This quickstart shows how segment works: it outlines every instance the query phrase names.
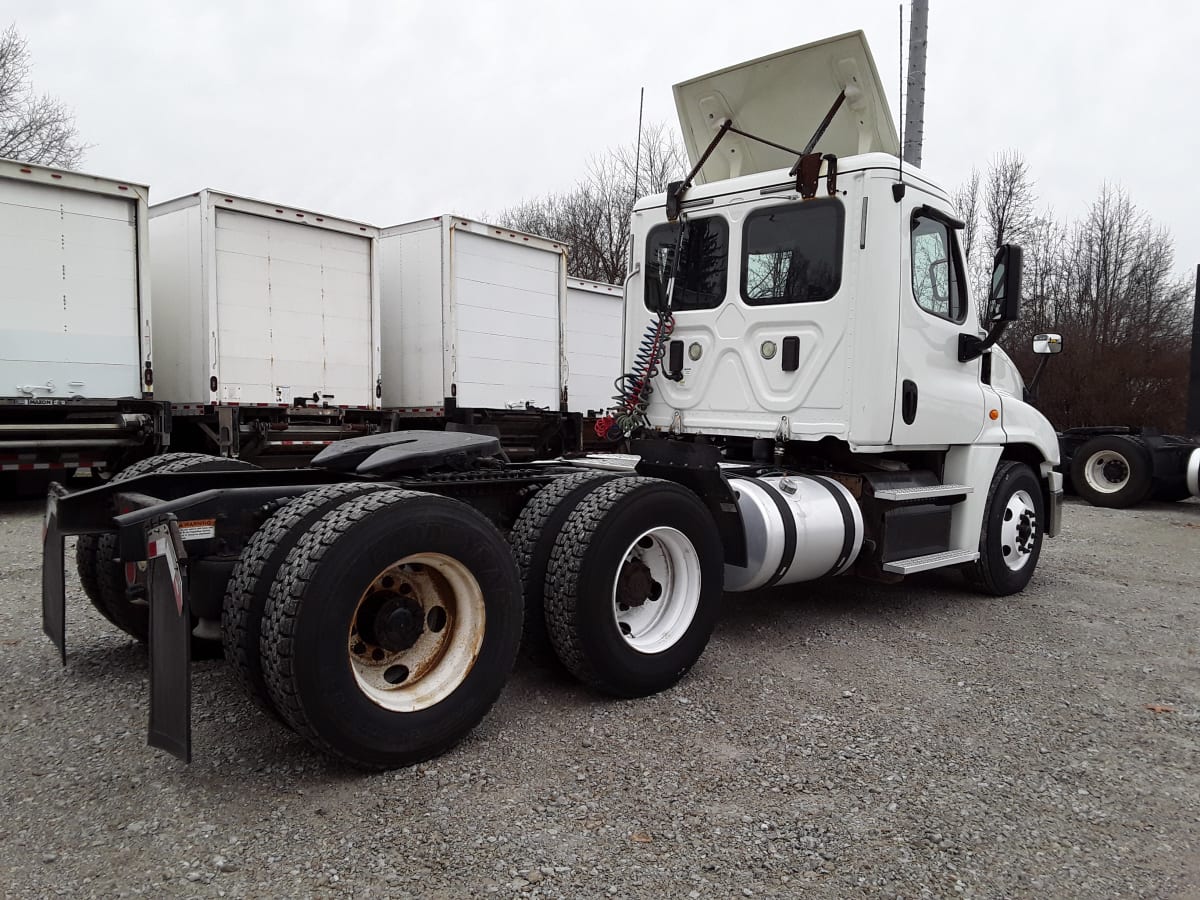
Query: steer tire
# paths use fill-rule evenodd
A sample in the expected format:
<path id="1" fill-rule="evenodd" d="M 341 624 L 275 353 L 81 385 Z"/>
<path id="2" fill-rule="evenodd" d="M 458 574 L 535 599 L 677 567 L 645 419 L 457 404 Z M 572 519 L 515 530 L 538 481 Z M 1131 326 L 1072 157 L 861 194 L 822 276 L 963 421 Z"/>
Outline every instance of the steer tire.
<path id="1" fill-rule="evenodd" d="M 600 482 L 614 478 L 614 473 L 592 470 L 564 476 L 542 487 L 526 504 L 509 534 L 509 542 L 520 571 L 525 607 L 522 643 L 523 651 L 527 656 L 537 659 L 552 657 L 546 625 L 544 600 L 547 572 L 555 542 L 582 498 Z"/>
<path id="2" fill-rule="evenodd" d="M 669 481 L 642 477 L 620 477 L 594 486 L 575 508 L 554 544 L 545 591 L 545 614 L 550 640 L 560 660 L 573 675 L 597 690 L 619 697 L 643 697 L 671 687 L 690 670 L 706 648 L 719 612 L 723 586 L 723 548 L 714 522 L 706 506 L 690 490 Z M 621 586 L 639 567 L 659 593 L 628 595 Z M 651 618 L 640 634 L 617 618 L 634 610 Z M 619 604 L 624 595 L 632 604 Z"/>
<path id="3" fill-rule="evenodd" d="M 117 556 L 117 536 L 115 532 L 106 532 L 98 535 L 81 536 L 76 547 L 77 568 L 86 593 L 89 583 L 96 594 L 87 593 L 97 610 L 116 627 L 143 644 L 149 639 L 149 608 L 147 604 L 132 601 L 128 595 L 124 566 Z M 194 453 L 173 453 L 143 460 L 121 471 L 111 481 L 118 482 L 149 474 L 165 474 L 190 471 L 223 471 L 257 468 L 250 463 L 239 460 Z M 193 638 L 193 654 L 195 658 L 212 658 L 220 655 L 220 646 L 214 641 Z M 95 543 L 82 541 L 84 537 L 95 537 Z"/>
<path id="4" fill-rule="evenodd" d="M 1041 485 L 1033 471 L 1027 464 L 1001 460 L 994 474 L 987 497 L 979 545 L 980 557 L 978 561 L 965 567 L 964 573 L 969 581 L 983 592 L 996 596 L 1006 596 L 1022 591 L 1031 579 L 1039 559 L 1047 522 Z M 1028 530 L 1020 529 L 1022 516 Z"/>
<path id="5" fill-rule="evenodd" d="M 506 541 L 489 521 L 466 504 L 446 497 L 401 490 L 381 490 L 349 498 L 316 521 L 289 552 L 270 590 L 263 619 L 260 652 L 270 699 L 286 722 L 321 751 L 365 769 L 386 769 L 413 764 L 446 752 L 482 720 L 501 692 L 519 650 L 522 622 L 520 576 Z M 392 614 L 398 607 L 405 610 L 403 618 Z"/>
<path id="6" fill-rule="evenodd" d="M 267 687 L 260 654 L 262 621 L 271 586 L 290 550 L 318 519 L 350 497 L 383 488 L 379 484 L 351 482 L 326 486 L 292 499 L 274 513 L 253 535 L 243 550 L 227 584 L 222 606 L 221 631 L 224 655 L 254 705 L 278 718 Z"/>
<path id="7" fill-rule="evenodd" d="M 1142 439 L 1136 436 L 1109 434 L 1091 438 L 1075 450 L 1071 464 L 1071 481 L 1077 494 L 1093 506 L 1117 509 L 1129 508 L 1143 502 L 1149 495 L 1153 486 L 1153 461 L 1151 453 Z"/>

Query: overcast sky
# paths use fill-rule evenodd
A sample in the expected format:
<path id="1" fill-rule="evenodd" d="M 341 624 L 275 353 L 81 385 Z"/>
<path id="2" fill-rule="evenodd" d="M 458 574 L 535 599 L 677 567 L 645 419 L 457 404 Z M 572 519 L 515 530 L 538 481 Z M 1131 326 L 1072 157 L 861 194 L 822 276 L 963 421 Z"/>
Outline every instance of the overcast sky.
<path id="1" fill-rule="evenodd" d="M 208 0 L 202 3 L 39 0 L 6 13 L 29 40 L 37 86 L 74 106 L 81 135 L 91 145 L 83 170 L 148 183 L 155 202 L 210 187 L 386 226 L 444 212 L 479 215 L 573 183 L 591 153 L 635 139 L 639 87 L 646 88 L 646 118 L 675 124 L 671 84 L 734 63 L 853 29 L 864 29 L 898 117 L 899 5 L 891 0 L 688 2 L 603 2 L 292 0 L 286 3 Z M 1200 142 L 1195 106 L 1200 5 L 1182 0 L 975 3 L 931 0 L 924 169 L 950 188 L 1006 147 L 1019 149 L 1030 163 L 1040 201 L 1062 218 L 1079 216 L 1106 180 L 1117 182 L 1175 238 L 1177 270 L 1187 276 L 1200 260 L 1200 189 L 1193 175 Z"/>

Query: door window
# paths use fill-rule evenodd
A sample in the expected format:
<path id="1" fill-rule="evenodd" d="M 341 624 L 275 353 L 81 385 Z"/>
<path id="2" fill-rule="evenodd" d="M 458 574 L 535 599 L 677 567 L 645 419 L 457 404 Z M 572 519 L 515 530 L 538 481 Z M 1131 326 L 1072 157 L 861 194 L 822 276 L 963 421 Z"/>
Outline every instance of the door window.
<path id="1" fill-rule="evenodd" d="M 763 305 L 822 301 L 832 298 L 840 288 L 844 215 L 841 201 L 830 199 L 771 207 L 754 212 L 747 217 L 744 231 L 741 294 L 747 305 Z"/>
<path id="2" fill-rule="evenodd" d="M 945 222 L 917 211 L 912 217 L 911 242 L 912 290 L 917 303 L 925 311 L 957 323 L 965 320 L 966 306 L 966 293 L 961 264 L 952 230 Z"/>

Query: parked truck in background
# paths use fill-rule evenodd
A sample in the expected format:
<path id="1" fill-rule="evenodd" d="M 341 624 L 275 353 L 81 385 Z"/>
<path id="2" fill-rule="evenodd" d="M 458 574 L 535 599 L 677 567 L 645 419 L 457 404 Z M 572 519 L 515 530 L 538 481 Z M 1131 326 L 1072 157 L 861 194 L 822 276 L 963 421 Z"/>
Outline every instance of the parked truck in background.
<path id="1" fill-rule="evenodd" d="M 378 430 L 380 404 L 380 292 L 377 227 L 209 189 L 150 207 L 151 261 L 159 335 L 158 395 L 172 404 L 175 450 L 209 453 L 279 465 L 301 464 L 333 440 Z"/>
<path id="2" fill-rule="evenodd" d="M 1167 434 L 1146 425 L 1071 427 L 1058 433 L 1061 458 L 1059 469 L 1064 478 L 1064 487 L 1094 506 L 1119 509 L 1136 506 L 1144 501 L 1175 502 L 1200 495 L 1200 436 Z M 1062 352 L 1064 346 L 1061 334 L 1037 334 L 1033 340 L 1033 352 L 1043 357 L 1030 383 L 1026 385 L 1011 358 L 999 348 L 993 350 L 992 379 L 998 390 L 1036 403 L 1037 387 L 1050 356 Z M 1195 407 L 1200 390 L 1196 385 L 1199 377 L 1193 381 L 1189 411 Z M 1200 359 L 1193 343 L 1193 368 L 1200 367 Z M 1195 324 L 1200 331 L 1200 302 L 1198 298 Z"/>
<path id="3" fill-rule="evenodd" d="M 170 411 L 154 399 L 156 374 L 151 315 L 147 222 L 148 188 L 140 184 L 0 159 L 0 476 L 20 488 L 36 483 L 38 474 L 51 471 L 67 476 L 81 469 L 105 473 L 164 448 L 169 441 Z"/>
<path id="4" fill-rule="evenodd" d="M 450 214 L 385 228 L 380 231 L 383 356 L 382 397 L 391 428 L 457 428 L 495 434 L 513 460 L 546 457 L 578 447 L 579 416 L 569 416 L 564 335 L 567 312 L 566 247 L 555 241 Z"/>
<path id="5" fill-rule="evenodd" d="M 565 352 L 568 370 L 568 393 L 571 410 L 582 413 L 586 420 L 604 414 L 613 402 L 614 384 L 622 370 L 623 287 L 572 277 L 567 279 L 567 311 Z"/>
<path id="6" fill-rule="evenodd" d="M 522 639 L 546 639 L 568 671 L 599 692 L 630 699 L 675 685 L 701 656 L 721 610 L 723 594 L 848 575 L 893 582 L 926 571 L 951 571 L 995 597 L 1017 593 L 1033 578 L 1044 539 L 1059 530 L 1062 488 L 1056 435 L 1037 409 L 992 384 L 991 351 L 1020 301 L 1020 250 L 1007 245 L 997 252 L 984 321 L 968 297 L 957 222 L 946 192 L 921 171 L 899 163 L 896 131 L 864 36 L 856 31 L 677 84 L 674 94 L 693 171 L 683 182 L 635 204 L 625 301 L 620 399 L 602 430 L 612 452 L 570 459 L 510 461 L 494 436 L 423 430 L 375 434 L 334 443 L 301 470 L 213 469 L 213 460 L 180 456 L 85 492 L 50 491 L 43 554 L 43 623 L 65 658 L 64 535 L 75 533 L 111 548 L 77 556 L 80 580 L 109 584 L 102 611 L 150 644 L 150 743 L 190 758 L 190 653 L 219 645 L 252 698 L 323 751 L 369 769 L 409 764 L 442 752 L 471 730 L 498 697 Z M 506 402 L 488 367 L 469 367 L 464 357 L 523 336 L 468 309 L 473 284 L 450 297 L 446 282 L 480 280 L 474 258 L 435 268 L 410 339 L 443 349 L 419 396 L 446 411 L 474 394 Z M 552 318 L 555 273 L 532 262 L 511 289 L 511 313 Z M 411 231 L 433 248 L 473 244 L 480 235 L 453 219 Z M 529 371 L 515 402 L 552 403 L 553 374 Z M 552 344 L 552 325 L 520 319 L 533 342 Z"/>

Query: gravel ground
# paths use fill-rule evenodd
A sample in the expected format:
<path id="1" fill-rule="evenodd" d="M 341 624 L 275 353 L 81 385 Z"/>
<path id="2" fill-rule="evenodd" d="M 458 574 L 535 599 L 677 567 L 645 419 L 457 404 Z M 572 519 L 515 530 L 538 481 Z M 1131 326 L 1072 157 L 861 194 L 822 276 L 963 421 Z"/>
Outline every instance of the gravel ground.
<path id="1" fill-rule="evenodd" d="M 365 775 L 330 763 L 245 701 L 222 662 L 195 666 L 194 764 L 187 766 L 145 746 L 146 653 L 94 614 L 71 575 L 68 600 L 69 663 L 62 669 L 38 625 L 40 505 L 0 504 L 0 704 L 0 884 L 6 896 L 475 896 L 614 897 L 867 896 L 1200 896 L 1200 552 L 1200 501 L 1118 512 L 1067 504 L 1064 536 L 1047 543 L 1036 580 L 1024 594 L 1003 600 L 972 595 L 955 576 L 929 576 L 890 588 L 846 581 L 730 599 L 705 658 L 676 689 L 644 701 L 616 702 L 595 697 L 554 670 L 522 664 L 490 716 L 459 749 L 427 765 L 383 775 Z"/>

